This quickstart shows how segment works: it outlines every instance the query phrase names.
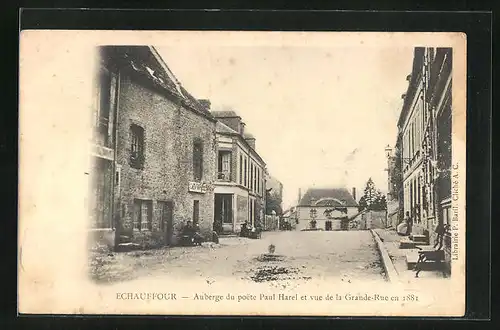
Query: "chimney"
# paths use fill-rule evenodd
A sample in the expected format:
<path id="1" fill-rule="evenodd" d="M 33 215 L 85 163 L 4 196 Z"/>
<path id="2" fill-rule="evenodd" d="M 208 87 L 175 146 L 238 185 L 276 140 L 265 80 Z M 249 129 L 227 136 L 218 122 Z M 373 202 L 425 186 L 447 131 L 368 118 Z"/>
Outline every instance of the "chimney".
<path id="1" fill-rule="evenodd" d="M 354 186 L 352 189 L 352 196 L 355 201 L 356 201 L 356 189 Z"/>
<path id="2" fill-rule="evenodd" d="M 245 126 L 246 124 L 244 122 L 240 121 L 239 130 L 240 135 L 242 135 L 243 137 L 245 130 Z"/>
<path id="3" fill-rule="evenodd" d="M 208 110 L 210 110 L 211 106 L 211 104 L 210 100 L 206 99 L 199 99 L 198 101 L 202 106 Z"/>
<path id="4" fill-rule="evenodd" d="M 301 188 L 299 188 L 298 193 L 298 203 L 299 205 L 302 197 L 301 192 Z"/>

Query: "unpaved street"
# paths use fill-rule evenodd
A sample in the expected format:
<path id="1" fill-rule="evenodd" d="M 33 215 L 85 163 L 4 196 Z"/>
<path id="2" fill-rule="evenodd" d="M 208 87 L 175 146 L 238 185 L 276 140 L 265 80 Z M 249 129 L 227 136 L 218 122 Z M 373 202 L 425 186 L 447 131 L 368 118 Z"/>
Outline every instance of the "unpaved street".
<path id="1" fill-rule="evenodd" d="M 369 231 L 317 231 L 313 232 L 264 232 L 262 238 L 255 240 L 237 237 L 221 238 L 220 244 L 206 243 L 202 246 L 194 247 L 180 247 L 122 253 L 112 253 L 108 255 L 94 255 L 91 261 L 93 278 L 102 283 L 112 283 L 146 277 L 158 278 L 163 276 L 185 278 L 191 276 L 204 278 L 207 282 L 221 280 L 228 277 L 244 281 L 263 282 L 279 285 L 286 285 L 299 281 L 309 281 L 317 279 L 343 281 L 351 283 L 370 280 L 384 280 L 383 268 L 373 239 Z M 275 245 L 275 253 L 269 253 L 269 245 Z"/>

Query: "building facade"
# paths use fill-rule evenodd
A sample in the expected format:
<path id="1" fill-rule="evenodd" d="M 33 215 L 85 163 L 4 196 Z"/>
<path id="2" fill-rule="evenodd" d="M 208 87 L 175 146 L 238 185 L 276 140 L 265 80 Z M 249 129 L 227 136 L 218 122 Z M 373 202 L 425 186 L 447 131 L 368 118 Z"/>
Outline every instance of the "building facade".
<path id="1" fill-rule="evenodd" d="M 295 216 L 297 220 L 296 229 L 300 230 L 311 229 L 335 230 L 348 229 L 344 226 L 348 225 L 347 220 L 358 214 L 358 204 L 355 199 L 355 191 L 353 187 L 353 195 L 346 188 L 309 188 L 306 192 L 295 209 Z"/>
<path id="2" fill-rule="evenodd" d="M 114 156 L 112 160 L 111 180 L 104 182 L 112 187 L 111 211 L 106 213 L 105 223 L 111 222 L 116 229 L 117 245 L 123 237 L 144 246 L 173 245 L 177 243 L 178 234 L 187 221 L 192 221 L 200 226 L 201 233 L 208 238 L 212 233 L 214 199 L 212 189 L 216 171 L 215 142 L 215 119 L 200 101 L 195 99 L 182 87 L 153 46 L 102 46 L 100 50 L 100 70 L 110 76 L 112 80 L 101 80 L 99 91 L 110 96 L 110 114 L 108 131 L 113 132 Z"/>
<path id="3" fill-rule="evenodd" d="M 94 77 L 91 115 L 92 131 L 91 138 L 90 167 L 88 171 L 90 187 L 88 201 L 90 224 L 90 244 L 103 244 L 111 247 L 115 246 L 116 233 L 113 218 L 114 179 L 116 150 L 116 133 L 115 126 L 117 100 L 116 87 L 118 83 L 118 75 L 107 64 L 101 56 L 97 56 L 97 66 Z"/>
<path id="4" fill-rule="evenodd" d="M 404 103 L 398 123 L 399 134 L 401 135 L 401 159 L 404 201 L 403 205 L 404 213 L 409 212 L 414 223 L 413 230 L 428 234 L 432 241 L 435 237 L 434 228 L 439 224 L 450 224 L 451 216 L 451 122 L 452 106 L 451 102 L 452 70 L 452 48 L 415 48 L 412 74 L 408 77 L 409 83 L 407 92 L 404 96 Z M 446 237 L 445 251 L 448 261 L 450 258 L 450 238 Z"/>
<path id="5" fill-rule="evenodd" d="M 216 125 L 216 143 L 217 161 L 216 176 L 214 191 L 214 230 L 220 233 L 238 233 L 241 229 L 241 225 L 245 222 L 249 223 L 256 227 L 260 227 L 264 218 L 266 182 L 265 178 L 266 172 L 266 164 L 256 150 L 255 139 L 252 135 L 245 131 L 245 124 L 240 117 L 232 110 L 211 112 L 218 121 Z"/>

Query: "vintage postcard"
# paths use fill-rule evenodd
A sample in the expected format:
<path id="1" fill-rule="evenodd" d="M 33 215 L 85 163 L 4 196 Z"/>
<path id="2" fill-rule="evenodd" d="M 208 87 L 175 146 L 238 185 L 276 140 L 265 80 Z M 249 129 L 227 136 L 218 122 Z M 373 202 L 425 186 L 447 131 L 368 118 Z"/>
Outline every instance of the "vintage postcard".
<path id="1" fill-rule="evenodd" d="M 74 31 L 28 30 L 20 35 L 20 142 L 18 313 L 87 314 L 358 316 L 464 316 L 465 309 L 466 56 L 466 35 L 461 33 L 162 31 Z"/>

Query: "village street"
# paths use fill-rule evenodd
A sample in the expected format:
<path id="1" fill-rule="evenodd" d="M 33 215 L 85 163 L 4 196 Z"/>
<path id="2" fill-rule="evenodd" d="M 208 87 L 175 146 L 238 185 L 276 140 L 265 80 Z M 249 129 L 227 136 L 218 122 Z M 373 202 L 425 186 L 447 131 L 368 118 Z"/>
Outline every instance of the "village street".
<path id="1" fill-rule="evenodd" d="M 306 281 L 323 280 L 342 281 L 353 284 L 369 280 L 384 281 L 384 275 L 376 245 L 369 231 L 308 231 L 264 232 L 261 239 L 252 239 L 236 237 L 220 238 L 220 244 L 208 243 L 195 247 L 179 247 L 142 251 L 102 254 L 94 254 L 91 259 L 91 268 L 94 279 L 102 283 L 115 283 L 129 280 L 149 278 L 159 279 L 163 276 L 171 278 L 182 278 L 197 277 L 208 282 L 221 281 L 228 277 L 245 281 L 284 285 Z M 275 246 L 275 253 L 268 253 L 270 244 Z"/>

